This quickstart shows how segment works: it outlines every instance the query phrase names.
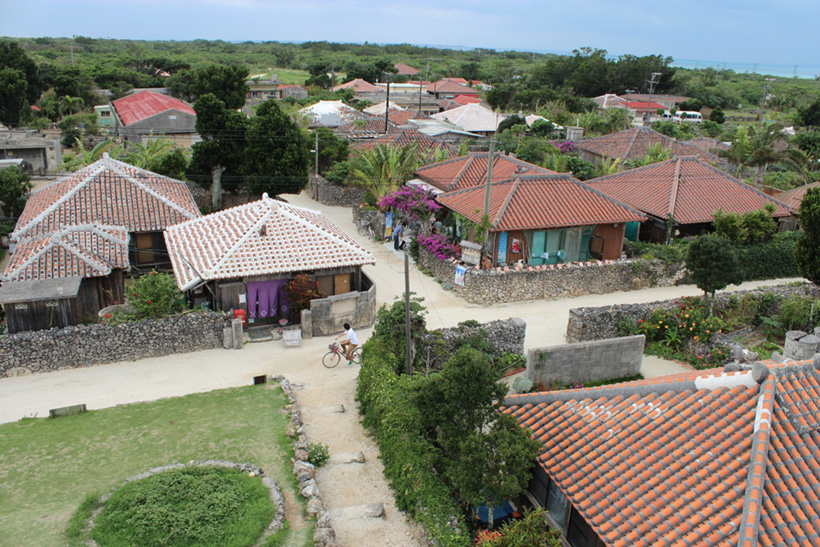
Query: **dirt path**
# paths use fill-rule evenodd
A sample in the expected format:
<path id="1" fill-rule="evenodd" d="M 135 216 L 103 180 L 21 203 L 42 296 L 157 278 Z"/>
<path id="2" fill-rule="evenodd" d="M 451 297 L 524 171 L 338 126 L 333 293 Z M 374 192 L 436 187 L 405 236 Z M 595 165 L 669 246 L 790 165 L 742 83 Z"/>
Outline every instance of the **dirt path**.
<path id="1" fill-rule="evenodd" d="M 319 442 L 330 446 L 331 461 L 318 472 L 318 483 L 342 547 L 416 547 L 421 545 L 422 530 L 397 510 L 392 494 L 383 476 L 377 446 L 361 426 L 354 398 L 358 366 L 326 369 L 319 362 L 327 349 L 328 337 L 303 341 L 300 347 L 286 348 L 279 342 L 250 343 L 240 351 L 214 350 L 11 378 L 0 378 L 0 423 L 15 421 L 26 416 L 47 416 L 48 409 L 82 403 L 93 409 L 251 384 L 254 376 L 282 374 L 291 381 L 306 424 L 306 432 L 311 442 Z M 586 296 L 562 300 L 527 302 L 496 306 L 471 305 L 445 291 L 429 277 L 411 268 L 411 290 L 424 297 L 429 328 L 449 327 L 467 319 L 486 321 L 514 316 L 527 321 L 526 348 L 563 343 L 570 308 L 650 301 L 700 294 L 695 287 L 659 288 L 633 292 Z M 303 194 L 287 197 L 291 203 L 321 210 L 375 255 L 377 264 L 364 270 L 377 283 L 378 303 L 390 304 L 403 293 L 403 258 L 390 248 L 358 236 L 355 232 L 350 208 L 320 206 Z M 679 364 L 648 358 L 644 364 L 644 375 L 654 376 L 683 370 Z M 361 517 L 360 506 L 374 503 L 384 505 L 384 518 Z M 364 463 L 342 463 L 346 455 L 360 453 L 364 454 Z M 363 342 L 370 336 L 372 329 L 363 329 L 358 333 Z M 744 288 L 776 283 L 745 283 Z"/>

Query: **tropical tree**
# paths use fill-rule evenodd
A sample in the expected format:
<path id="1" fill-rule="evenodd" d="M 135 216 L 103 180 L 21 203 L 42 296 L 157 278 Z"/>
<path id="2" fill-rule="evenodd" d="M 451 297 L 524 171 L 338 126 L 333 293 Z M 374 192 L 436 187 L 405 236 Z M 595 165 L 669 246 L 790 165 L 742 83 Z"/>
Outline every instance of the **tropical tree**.
<path id="1" fill-rule="evenodd" d="M 82 110 L 85 101 L 80 97 L 74 97 L 66 95 L 59 98 L 59 111 L 62 116 L 74 114 Z"/>
<path id="2" fill-rule="evenodd" d="M 27 195 L 33 186 L 27 172 L 20 172 L 16 166 L 12 166 L 4 169 L 0 170 L 0 211 L 6 217 L 16 218 L 21 214 L 27 201 Z"/>
<path id="3" fill-rule="evenodd" d="M 349 175 L 350 184 L 366 188 L 377 199 L 397 190 L 403 183 L 410 179 L 419 165 L 418 148 L 417 143 L 400 147 L 395 147 L 384 145 L 376 145 L 373 149 L 363 152 L 352 160 Z"/>
<path id="4" fill-rule="evenodd" d="M 193 80 L 188 87 L 189 93 L 198 101 L 204 94 L 212 94 L 224 103 L 225 107 L 232 110 L 242 108 L 245 104 L 248 88 L 246 82 L 249 72 L 247 67 L 240 65 L 212 65 L 195 72 Z"/>
<path id="5" fill-rule="evenodd" d="M 779 124 L 772 124 L 757 131 L 753 130 L 749 131 L 742 127 L 738 129 L 736 136 L 728 150 L 715 149 L 714 151 L 718 156 L 726 159 L 735 166 L 735 176 L 741 178 L 748 168 L 756 167 L 755 182 L 756 187 L 762 184 L 768 166 L 772 164 L 783 164 L 798 171 L 802 170 L 807 161 L 806 156 L 798 149 L 789 147 L 785 148 L 778 146 L 778 142 L 783 139 L 783 126 Z"/>
<path id="6" fill-rule="evenodd" d="M 114 139 L 108 139 L 101 142 L 89 149 L 80 138 L 75 138 L 75 142 L 74 151 L 65 154 L 64 160 L 59 168 L 72 172 L 76 171 L 93 163 L 101 159 L 106 152 L 111 157 L 115 159 L 121 159 L 124 154 L 123 146 Z"/>
<path id="7" fill-rule="evenodd" d="M 604 157 L 598 167 L 600 172 L 600 176 L 605 176 L 613 174 L 619 172 L 621 169 L 621 158 L 614 158 Z"/>
<path id="8" fill-rule="evenodd" d="M 663 146 L 663 143 L 658 142 L 647 145 L 644 155 L 628 162 L 630 167 L 633 168 L 649 165 L 667 160 L 671 158 L 671 150 Z"/>
<path id="9" fill-rule="evenodd" d="M 28 85 L 23 72 L 16 69 L 5 67 L 0 72 L 0 122 L 11 125 L 17 125 L 25 109 L 27 101 L 26 96 Z"/>
<path id="10" fill-rule="evenodd" d="M 189 175 L 199 182 L 203 187 L 210 188 L 212 197 L 212 206 L 214 210 L 220 209 L 222 204 L 223 184 L 223 174 L 227 172 L 233 177 L 225 185 L 227 190 L 232 191 L 238 188 L 241 180 L 239 171 L 244 157 L 247 125 L 247 118 L 237 111 L 226 108 L 225 103 L 211 93 L 206 93 L 197 100 L 194 108 L 197 114 L 196 129 L 202 140 L 192 146 L 192 158 L 188 170 Z"/>
<path id="11" fill-rule="evenodd" d="M 799 211 L 799 221 L 801 232 L 795 247 L 795 256 L 800 273 L 816 285 L 820 285 L 820 246 L 818 242 L 820 238 L 820 189 L 810 188 L 806 193 L 801 203 Z"/>
<path id="12" fill-rule="evenodd" d="M 140 142 L 129 144 L 128 148 L 124 157 L 124 161 L 134 166 L 155 172 L 165 159 L 170 155 L 176 146 L 172 141 L 159 137 L 155 138 L 150 134 L 148 141 L 144 144 Z"/>
<path id="13" fill-rule="evenodd" d="M 339 138 L 330 128 L 324 127 L 320 127 L 314 133 L 313 137 L 308 144 L 313 146 L 318 135 L 318 160 L 319 172 L 323 172 L 331 168 L 335 164 L 347 160 L 349 155 L 349 141 Z"/>
<path id="14" fill-rule="evenodd" d="M 247 130 L 247 141 L 241 171 L 245 178 L 244 185 L 247 190 L 257 194 L 266 192 L 272 195 L 287 193 L 299 194 L 305 187 L 308 180 L 309 150 L 308 140 L 302 131 L 280 108 L 276 100 L 270 99 L 258 107 L 255 117 L 250 120 Z"/>
<path id="15" fill-rule="evenodd" d="M 714 295 L 717 290 L 722 290 L 730 284 L 737 284 L 742 282 L 742 275 L 731 243 L 723 237 L 708 234 L 700 236 L 688 246 L 685 262 L 686 267 L 690 272 L 697 287 L 704 291 L 705 298 L 711 296 L 710 311 L 714 301 Z"/>

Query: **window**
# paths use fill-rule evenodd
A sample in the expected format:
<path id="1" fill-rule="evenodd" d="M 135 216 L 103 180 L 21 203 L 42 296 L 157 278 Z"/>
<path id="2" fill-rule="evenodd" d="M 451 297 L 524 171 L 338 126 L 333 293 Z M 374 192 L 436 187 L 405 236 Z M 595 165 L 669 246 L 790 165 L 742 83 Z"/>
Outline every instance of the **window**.
<path id="1" fill-rule="evenodd" d="M 551 481 L 549 488 L 546 507 L 555 523 L 559 525 L 562 530 L 566 529 L 567 520 L 569 513 L 570 506 L 569 501 L 553 480 Z"/>
<path id="2" fill-rule="evenodd" d="M 111 116 L 111 111 L 109 110 L 101 110 L 99 111 L 101 119 L 102 118 L 110 118 Z"/>
<path id="3" fill-rule="evenodd" d="M 604 545 L 589 524 L 585 520 L 581 514 L 573 508 L 572 514 L 566 534 L 567 539 L 572 547 L 598 547 Z"/>
<path id="4" fill-rule="evenodd" d="M 546 507 L 547 501 L 547 497 L 550 481 L 549 477 L 540 465 L 536 465 L 534 473 L 528 489 L 536 503 L 542 507 Z"/>

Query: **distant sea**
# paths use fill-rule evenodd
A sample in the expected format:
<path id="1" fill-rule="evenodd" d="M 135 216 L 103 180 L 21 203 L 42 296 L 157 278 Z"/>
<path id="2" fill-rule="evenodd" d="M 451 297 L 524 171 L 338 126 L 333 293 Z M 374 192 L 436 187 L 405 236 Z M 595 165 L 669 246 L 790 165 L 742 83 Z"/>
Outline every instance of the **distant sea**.
<path id="1" fill-rule="evenodd" d="M 736 63 L 702 60 L 674 59 L 673 66 L 689 69 L 703 69 L 710 67 L 720 70 L 725 70 L 730 69 L 737 73 L 753 73 L 774 76 L 784 78 L 790 78 L 795 77 L 812 79 L 820 77 L 820 64 L 804 65 L 770 64 L 744 63 Z"/>

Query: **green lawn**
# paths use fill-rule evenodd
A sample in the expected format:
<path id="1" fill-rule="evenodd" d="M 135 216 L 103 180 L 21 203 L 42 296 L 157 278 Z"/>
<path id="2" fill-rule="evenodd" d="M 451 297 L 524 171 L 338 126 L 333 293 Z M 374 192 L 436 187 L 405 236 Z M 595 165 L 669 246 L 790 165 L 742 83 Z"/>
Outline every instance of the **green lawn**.
<path id="1" fill-rule="evenodd" d="M 265 385 L 231 389 L 93 411 L 81 415 L 52 419 L 24 419 L 19 422 L 0 426 L 0 545 L 65 546 L 64 531 L 71 516 L 87 495 L 103 493 L 120 484 L 124 479 L 153 467 L 192 460 L 219 459 L 256 464 L 277 480 L 284 491 L 291 492 L 300 503 L 291 469 L 292 444 L 285 435 L 289 417 L 280 410 L 286 403 L 279 386 Z M 283 545 L 303 546 L 312 544 L 312 523 L 297 531 L 290 529 Z"/>

